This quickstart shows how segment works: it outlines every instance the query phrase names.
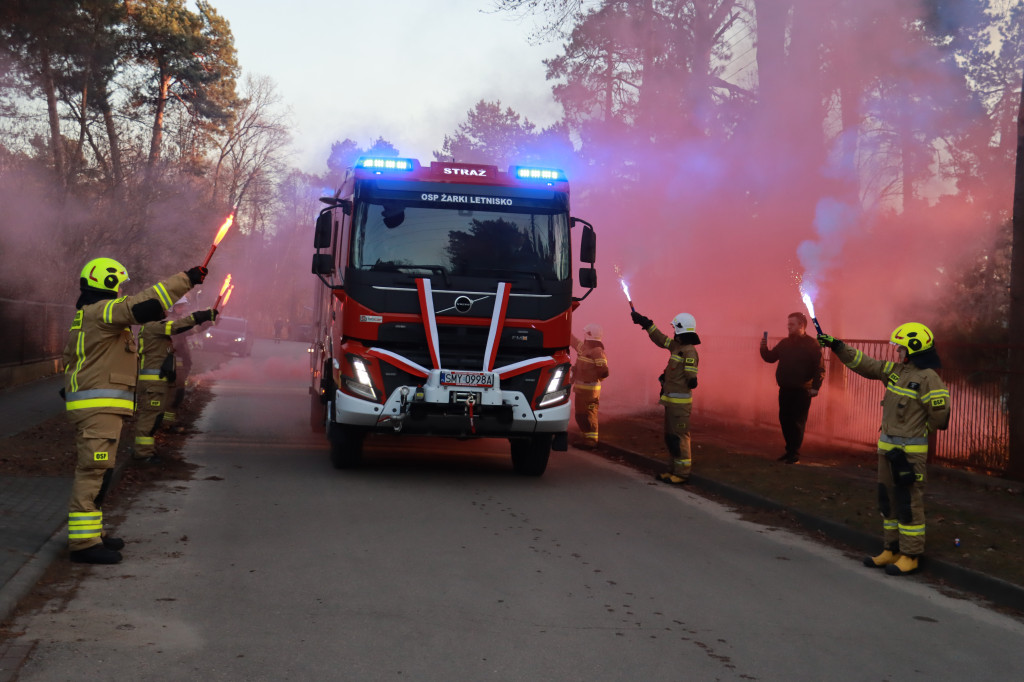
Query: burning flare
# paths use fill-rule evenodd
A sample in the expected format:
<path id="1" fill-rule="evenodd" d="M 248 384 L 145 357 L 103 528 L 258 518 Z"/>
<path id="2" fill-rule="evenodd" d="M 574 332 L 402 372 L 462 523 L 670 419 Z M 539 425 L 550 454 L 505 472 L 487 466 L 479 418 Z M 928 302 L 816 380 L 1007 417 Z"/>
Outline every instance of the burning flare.
<path id="1" fill-rule="evenodd" d="M 799 288 L 802 300 L 806 307 L 810 315 L 810 317 L 819 335 L 823 333 L 819 323 L 816 318 L 813 300 L 813 294 L 816 293 L 814 287 L 802 282 L 800 283 Z"/>
<path id="2" fill-rule="evenodd" d="M 231 285 L 224 296 L 222 307 L 226 306 L 229 300 L 234 289 L 234 285 Z"/>
<path id="3" fill-rule="evenodd" d="M 232 287 L 231 282 L 231 275 L 229 272 L 226 276 L 217 299 L 213 307 L 217 310 L 220 305 L 221 301 L 225 296 L 225 293 Z M 226 305 L 226 298 L 224 302 Z"/>
<path id="4" fill-rule="evenodd" d="M 234 208 L 220 227 L 216 235 L 209 251 L 201 267 L 207 267 L 208 264 L 214 252 L 232 225 L 235 217 L 235 211 Z"/>

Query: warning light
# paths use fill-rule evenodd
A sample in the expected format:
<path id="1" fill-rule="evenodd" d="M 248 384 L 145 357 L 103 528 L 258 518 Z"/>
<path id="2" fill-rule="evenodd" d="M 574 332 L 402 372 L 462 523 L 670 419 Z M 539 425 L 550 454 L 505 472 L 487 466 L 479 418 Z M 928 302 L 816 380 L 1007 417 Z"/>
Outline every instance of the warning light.
<path id="1" fill-rule="evenodd" d="M 357 167 L 378 172 L 385 171 L 410 171 L 414 170 L 415 162 L 413 159 L 364 157 L 357 162 Z"/>
<path id="2" fill-rule="evenodd" d="M 527 167 L 515 167 L 512 169 L 516 178 L 527 180 L 538 180 L 551 182 L 558 181 L 566 181 L 565 172 L 555 169 L 533 168 Z"/>

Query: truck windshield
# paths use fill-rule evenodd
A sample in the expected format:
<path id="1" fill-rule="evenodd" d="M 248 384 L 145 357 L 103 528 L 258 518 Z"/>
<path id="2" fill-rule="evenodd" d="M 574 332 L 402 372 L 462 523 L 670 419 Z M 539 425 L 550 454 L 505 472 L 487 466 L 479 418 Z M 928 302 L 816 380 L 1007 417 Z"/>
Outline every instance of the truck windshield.
<path id="1" fill-rule="evenodd" d="M 560 212 L 477 210 L 417 205 L 396 201 L 385 201 L 377 203 L 364 202 L 357 204 L 350 265 L 361 270 L 397 270 L 415 274 L 418 269 L 429 275 L 441 271 L 446 275 L 488 276 L 519 275 L 518 279 L 567 280 L 570 275 L 570 254 L 567 213 Z"/>

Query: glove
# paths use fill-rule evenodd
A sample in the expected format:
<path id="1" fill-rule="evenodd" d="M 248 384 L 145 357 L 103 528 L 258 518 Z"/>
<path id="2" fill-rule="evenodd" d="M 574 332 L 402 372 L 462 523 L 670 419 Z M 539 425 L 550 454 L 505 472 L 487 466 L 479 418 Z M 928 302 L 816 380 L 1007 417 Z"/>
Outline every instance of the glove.
<path id="1" fill-rule="evenodd" d="M 192 317 L 196 325 L 200 325 L 209 322 L 215 321 L 218 314 L 217 309 L 207 309 L 193 312 Z"/>
<path id="2" fill-rule="evenodd" d="M 159 378 L 165 379 L 169 382 L 174 382 L 176 378 L 175 358 L 173 354 L 169 354 L 165 358 L 159 370 Z"/>
<path id="3" fill-rule="evenodd" d="M 196 266 L 186 271 L 188 277 L 193 286 L 203 283 L 203 282 L 208 274 L 208 268 L 201 266 Z"/>
<path id="4" fill-rule="evenodd" d="M 640 326 L 646 330 L 650 328 L 653 324 L 653 321 L 649 318 L 646 317 L 635 311 L 631 312 L 631 318 L 634 323 Z"/>
<path id="5" fill-rule="evenodd" d="M 822 333 L 817 336 L 818 343 L 823 347 L 828 347 L 834 351 L 837 351 L 843 348 L 845 344 L 840 340 L 826 334 Z"/>
<path id="6" fill-rule="evenodd" d="M 688 386 L 691 390 L 696 388 L 698 384 L 698 379 L 695 377 L 691 377 L 686 380 L 688 381 L 687 382 Z"/>

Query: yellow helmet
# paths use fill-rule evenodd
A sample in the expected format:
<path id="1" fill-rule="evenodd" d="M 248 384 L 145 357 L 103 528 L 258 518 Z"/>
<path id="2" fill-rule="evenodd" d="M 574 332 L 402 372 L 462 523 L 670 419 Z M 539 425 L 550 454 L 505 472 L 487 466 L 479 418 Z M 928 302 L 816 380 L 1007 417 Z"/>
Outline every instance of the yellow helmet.
<path id="1" fill-rule="evenodd" d="M 908 355 L 913 355 L 931 349 L 934 345 L 934 335 L 928 327 L 920 323 L 910 322 L 899 326 L 892 332 L 890 340 L 893 344 L 907 348 Z"/>
<path id="2" fill-rule="evenodd" d="M 91 260 L 86 264 L 81 273 L 81 286 L 99 290 L 117 293 L 121 284 L 130 279 L 124 266 L 115 260 L 101 257 Z"/>

